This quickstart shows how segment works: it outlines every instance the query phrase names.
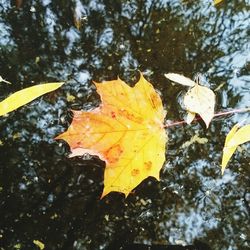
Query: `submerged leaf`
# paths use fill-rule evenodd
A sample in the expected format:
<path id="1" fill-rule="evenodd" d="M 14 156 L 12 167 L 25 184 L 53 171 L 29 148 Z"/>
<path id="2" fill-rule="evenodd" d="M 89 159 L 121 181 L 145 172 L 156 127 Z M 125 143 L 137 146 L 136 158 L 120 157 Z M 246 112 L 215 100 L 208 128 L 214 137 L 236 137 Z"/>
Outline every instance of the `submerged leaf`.
<path id="1" fill-rule="evenodd" d="M 133 189 L 149 176 L 159 179 L 159 172 L 165 160 L 165 146 L 167 139 L 163 123 L 165 115 L 160 97 L 156 92 L 151 84 L 141 75 L 140 79 L 133 88 L 129 87 L 126 83 L 119 79 L 95 84 L 102 101 L 101 106 L 89 112 L 73 111 L 74 115 L 72 123 L 66 132 L 63 133 L 56 138 L 65 140 L 70 145 L 72 156 L 82 155 L 86 153 L 99 156 L 106 164 L 104 175 L 104 188 L 102 197 L 113 191 L 122 192 L 127 196 Z"/>
<path id="2" fill-rule="evenodd" d="M 190 112 L 199 114 L 205 123 L 207 127 L 208 127 L 211 120 L 213 119 L 214 115 L 215 100 L 215 96 L 214 92 L 210 89 L 204 86 L 201 86 L 197 84 L 195 86 L 188 91 L 184 97 L 184 104 L 187 110 Z M 192 115 L 191 118 L 195 118 Z"/>
<path id="3" fill-rule="evenodd" d="M 64 83 L 63 82 L 59 82 L 57 83 L 50 83 L 37 85 L 30 87 L 26 88 L 16 92 L 5 99 L 1 102 L 0 103 L 0 116 L 2 116 L 26 104 L 32 101 L 40 96 L 57 89 L 57 88 L 61 87 Z"/>
<path id="4" fill-rule="evenodd" d="M 225 144 L 223 149 L 222 166 L 221 164 L 222 169 L 221 170 L 223 175 L 225 169 L 228 162 L 231 158 L 236 149 L 239 145 L 244 143 L 250 141 L 250 124 L 244 126 L 239 129 L 239 125 L 237 123 L 230 131 L 227 136 L 225 142 Z"/>
<path id="5" fill-rule="evenodd" d="M 205 144 L 209 141 L 207 140 L 209 139 L 200 137 L 198 135 L 194 135 L 190 140 L 185 142 L 181 147 L 181 148 L 185 148 L 190 146 L 191 145 L 195 143 L 201 144 Z"/>
<path id="6" fill-rule="evenodd" d="M 37 246 L 38 246 L 40 250 L 43 250 L 45 247 L 44 243 L 40 242 L 42 241 L 37 240 L 33 240 L 33 243 Z"/>

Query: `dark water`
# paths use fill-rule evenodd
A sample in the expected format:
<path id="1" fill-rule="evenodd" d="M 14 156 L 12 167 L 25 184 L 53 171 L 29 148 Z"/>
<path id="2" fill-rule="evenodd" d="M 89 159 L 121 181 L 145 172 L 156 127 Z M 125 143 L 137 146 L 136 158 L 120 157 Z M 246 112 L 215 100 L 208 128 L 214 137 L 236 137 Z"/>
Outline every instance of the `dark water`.
<path id="1" fill-rule="evenodd" d="M 198 72 L 203 74 L 209 87 L 215 90 L 217 98 L 216 111 L 250 106 L 250 63 L 249 42 L 250 28 L 249 0 L 224 1 L 214 8 L 212 1 L 167 0 L 133 1 L 104 0 L 100 1 L 68 0 L 52 0 L 8 1 L 0 0 L 0 75 L 13 84 L 0 83 L 0 96 L 1 100 L 17 90 L 43 82 L 68 81 L 61 89 L 44 96 L 0 119 L 0 192 L 1 200 L 0 235 L 1 249 L 38 249 L 32 241 L 37 240 L 45 244 L 45 249 L 123 249 L 134 244 L 152 245 L 157 249 L 175 249 L 169 245 L 196 245 L 182 249 L 210 249 L 229 250 L 250 248 L 249 224 L 250 202 L 249 144 L 245 144 L 233 157 L 223 177 L 220 173 L 220 164 L 225 137 L 232 125 L 245 119 L 249 124 L 249 114 L 241 114 L 214 120 L 207 131 L 200 123 L 190 125 L 168 128 L 169 138 L 165 164 L 161 170 L 161 182 L 149 177 L 125 199 L 123 194 L 111 193 L 103 199 L 99 200 L 103 187 L 104 163 L 97 158 L 67 158 L 70 149 L 67 144 L 52 138 L 66 130 L 72 119 L 71 109 L 91 109 L 100 103 L 91 80 L 99 81 L 120 78 L 133 85 L 139 77 L 138 70 L 142 71 L 144 75 L 160 93 L 167 112 L 167 120 L 182 120 L 185 114 L 177 100 L 185 88 L 179 85 L 172 85 L 163 75 L 168 72 L 178 72 L 192 78 Z M 195 135 L 209 140 L 206 144 L 193 143 L 185 148 L 185 143 Z"/>

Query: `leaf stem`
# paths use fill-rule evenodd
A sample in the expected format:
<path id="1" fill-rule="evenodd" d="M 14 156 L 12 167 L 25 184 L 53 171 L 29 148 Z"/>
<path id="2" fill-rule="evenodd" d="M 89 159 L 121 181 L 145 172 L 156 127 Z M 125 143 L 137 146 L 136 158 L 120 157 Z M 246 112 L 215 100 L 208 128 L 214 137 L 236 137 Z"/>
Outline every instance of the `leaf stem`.
<path id="1" fill-rule="evenodd" d="M 223 111 L 215 114 L 214 117 L 214 118 L 217 117 L 233 114 L 237 113 L 241 113 L 248 112 L 250 111 L 250 107 L 242 109 L 236 109 L 227 111 Z M 167 128 L 171 127 L 178 126 L 186 124 L 186 121 L 184 120 L 180 121 L 178 121 L 169 123 L 165 124 L 164 127 Z M 197 117 L 192 121 L 195 122 L 199 120 L 201 120 L 201 117 Z"/>

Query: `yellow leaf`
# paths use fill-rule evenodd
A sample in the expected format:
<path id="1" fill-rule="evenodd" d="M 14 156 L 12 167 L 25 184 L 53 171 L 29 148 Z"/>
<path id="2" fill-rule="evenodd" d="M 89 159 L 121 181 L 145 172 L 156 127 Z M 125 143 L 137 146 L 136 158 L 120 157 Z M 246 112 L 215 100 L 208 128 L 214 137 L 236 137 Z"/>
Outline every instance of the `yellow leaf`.
<path id="1" fill-rule="evenodd" d="M 68 92 L 66 98 L 68 102 L 71 102 L 75 100 L 75 96 L 74 96 L 69 93 Z"/>
<path id="2" fill-rule="evenodd" d="M 1 102 L 0 103 L 0 116 L 2 116 L 26 104 L 32 101 L 38 97 L 42 95 L 57 89 L 58 88 L 64 84 L 63 82 L 59 82 L 57 83 L 50 83 L 37 85 L 27 88 L 21 90 L 16 92 L 5 99 Z"/>
<path id="3" fill-rule="evenodd" d="M 246 125 L 239 129 L 239 125 L 237 123 L 230 131 L 227 136 L 225 142 L 224 149 L 223 147 L 222 166 L 221 164 L 222 169 L 221 170 L 223 175 L 225 169 L 228 162 L 231 158 L 236 149 L 239 145 L 244 143 L 250 141 L 250 124 L 248 125 Z"/>
<path id="4" fill-rule="evenodd" d="M 215 6 L 221 3 L 223 0 L 214 0 L 214 6 Z"/>
<path id="5" fill-rule="evenodd" d="M 249 124 L 247 125 L 246 125 L 240 128 L 231 139 L 228 143 L 229 148 L 230 147 L 237 146 L 246 142 L 250 141 L 250 124 Z"/>
<path id="6" fill-rule="evenodd" d="M 204 144 L 208 142 L 208 139 L 206 138 L 199 137 L 198 135 L 194 135 L 190 140 L 184 143 L 181 147 L 181 148 L 185 148 L 190 146 L 191 145 L 195 143 L 202 144 Z"/>
<path id="7" fill-rule="evenodd" d="M 41 250 L 42 250 L 46 247 L 45 246 L 41 241 L 37 240 L 33 240 L 33 243 L 39 247 L 40 249 Z"/>
<path id="8" fill-rule="evenodd" d="M 133 88 L 129 87 L 126 83 L 119 79 L 95 84 L 102 101 L 101 106 L 89 112 L 73 111 L 74 115 L 72 123 L 67 131 L 58 136 L 56 139 L 64 139 L 70 146 L 72 152 L 71 156 L 77 156 L 86 153 L 99 156 L 99 158 L 106 162 L 106 166 L 104 174 L 104 188 L 102 197 L 113 191 L 124 193 L 126 196 L 147 177 L 152 176 L 159 180 L 159 172 L 165 160 L 165 146 L 167 139 L 163 123 L 165 114 L 160 97 L 149 82 L 141 75 L 140 79 Z"/>
<path id="9" fill-rule="evenodd" d="M 18 243 L 14 245 L 15 250 L 16 249 L 20 249 L 21 248 L 21 244 L 19 243 Z"/>
<path id="10" fill-rule="evenodd" d="M 17 132 L 18 133 L 14 133 L 12 137 L 13 137 L 14 140 L 20 138 L 21 137 L 21 133 Z"/>
<path id="11" fill-rule="evenodd" d="M 82 24 L 81 20 L 81 16 L 77 15 L 77 13 L 75 13 L 74 16 L 74 22 L 75 26 L 79 31 L 81 28 Z"/>
<path id="12" fill-rule="evenodd" d="M 192 80 L 182 75 L 175 73 L 168 73 L 163 75 L 165 76 L 165 77 L 172 81 L 180 84 L 185 86 L 189 86 L 191 87 L 195 86 L 196 83 Z"/>
<path id="13" fill-rule="evenodd" d="M 212 119 L 214 115 L 215 100 L 215 96 L 214 92 L 210 89 L 204 86 L 201 86 L 197 84 L 195 86 L 188 91 L 184 97 L 184 104 L 186 108 L 189 112 L 196 113 L 198 113 L 204 121 L 207 127 L 208 127 L 210 122 Z"/>

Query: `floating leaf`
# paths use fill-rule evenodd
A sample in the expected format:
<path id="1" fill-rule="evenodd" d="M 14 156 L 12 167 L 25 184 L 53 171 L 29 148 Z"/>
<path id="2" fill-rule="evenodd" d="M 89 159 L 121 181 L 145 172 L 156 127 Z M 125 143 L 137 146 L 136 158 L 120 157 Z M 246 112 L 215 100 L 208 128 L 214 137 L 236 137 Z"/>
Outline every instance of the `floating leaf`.
<path id="1" fill-rule="evenodd" d="M 214 0 L 214 6 L 215 6 L 221 3 L 223 0 Z"/>
<path id="2" fill-rule="evenodd" d="M 72 102 L 76 99 L 75 96 L 74 96 L 69 93 L 68 92 L 66 98 L 68 102 Z"/>
<path id="3" fill-rule="evenodd" d="M 249 124 L 247 125 L 246 125 L 240 128 L 230 140 L 227 145 L 230 147 L 232 147 L 237 146 L 246 142 L 250 141 L 250 124 Z"/>
<path id="4" fill-rule="evenodd" d="M 45 246 L 41 241 L 37 240 L 33 240 L 33 243 L 39 247 L 40 249 L 41 250 L 42 250 L 46 247 Z"/>
<path id="5" fill-rule="evenodd" d="M 21 249 L 22 245 L 19 243 L 18 243 L 14 245 L 14 248 L 17 249 Z"/>
<path id="6" fill-rule="evenodd" d="M 196 113 L 198 113 L 204 121 L 204 123 L 205 121 L 207 128 L 214 115 L 215 97 L 215 96 L 214 92 L 210 89 L 204 86 L 200 86 L 199 84 L 192 80 L 182 75 L 174 73 L 167 73 L 169 74 L 165 74 L 165 77 L 175 82 L 185 86 L 189 86 L 192 87 L 186 94 L 184 97 L 184 104 L 188 112 L 187 114 L 186 121 L 189 125 L 192 122 L 195 117 Z"/>
<path id="7" fill-rule="evenodd" d="M 58 88 L 64 84 L 63 82 L 60 82 L 56 83 L 50 83 L 37 85 L 27 88 L 21 90 L 16 92 L 5 99 L 1 102 L 0 103 L 0 116 L 2 116 L 26 104 L 32 101 L 40 96 L 57 89 Z"/>
<path id="8" fill-rule="evenodd" d="M 174 73 L 167 73 L 169 74 L 164 74 L 165 77 L 172 81 L 180 84 L 185 86 L 189 86 L 191 87 L 195 86 L 196 83 L 192 80 L 182 75 Z"/>
<path id="9" fill-rule="evenodd" d="M 250 141 L 250 124 L 244 126 L 240 128 L 238 124 L 236 124 L 230 131 L 227 136 L 225 142 L 225 144 L 223 149 L 222 166 L 221 164 L 222 168 L 221 170 L 223 175 L 225 169 L 228 162 L 231 158 L 236 149 L 239 145 L 244 143 Z"/>
<path id="10" fill-rule="evenodd" d="M 97 156 L 106 162 L 106 166 L 104 176 L 104 188 L 102 197 L 113 191 L 122 192 L 127 196 L 133 189 L 149 176 L 159 179 L 159 172 L 165 160 L 165 146 L 167 139 L 163 123 L 165 115 L 160 97 L 156 92 L 151 84 L 141 75 L 140 79 L 133 88 L 129 87 L 126 83 L 119 79 L 95 84 L 102 101 L 101 106 L 93 110 L 84 112 L 78 111 L 73 111 L 74 116 L 72 123 L 67 131 L 58 136 L 56 139 L 64 139 L 70 145 L 72 156 L 82 155 L 86 153 Z"/>
<path id="11" fill-rule="evenodd" d="M 204 86 L 201 86 L 197 84 L 195 86 L 188 91 L 184 97 L 184 104 L 186 108 L 189 112 L 196 113 L 198 113 L 204 121 L 207 127 L 208 127 L 210 122 L 213 118 L 214 116 L 215 96 L 214 92 L 210 89 Z"/>

